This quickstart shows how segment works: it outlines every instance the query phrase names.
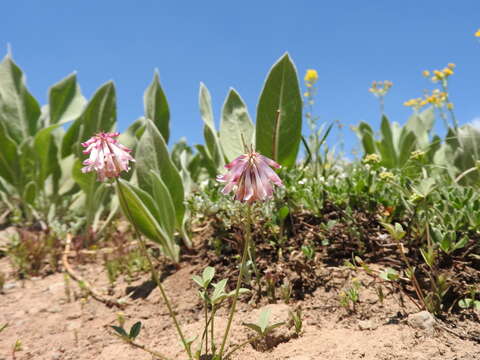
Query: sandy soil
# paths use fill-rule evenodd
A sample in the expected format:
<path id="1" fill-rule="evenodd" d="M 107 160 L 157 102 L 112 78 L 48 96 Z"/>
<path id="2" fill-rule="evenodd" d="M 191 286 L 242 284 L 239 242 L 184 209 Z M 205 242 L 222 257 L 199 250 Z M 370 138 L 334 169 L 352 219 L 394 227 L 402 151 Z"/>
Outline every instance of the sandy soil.
<path id="1" fill-rule="evenodd" d="M 337 282 L 318 289 L 304 300 L 291 305 L 281 303 L 266 305 L 272 309 L 272 320 L 288 320 L 288 310 L 298 306 L 303 308 L 304 332 L 300 337 L 295 337 L 292 328 L 283 327 L 277 330 L 273 337 L 274 347 L 265 350 L 266 345 L 258 344 L 257 349 L 249 345 L 231 357 L 238 360 L 289 359 L 301 360 L 332 359 L 433 360 L 469 360 L 480 359 L 480 344 L 458 338 L 439 328 L 430 334 L 423 330 L 415 329 L 408 325 L 405 315 L 419 311 L 405 299 L 402 307 L 399 294 L 391 294 L 385 288 L 386 300 L 380 304 L 371 284 L 359 274 L 362 285 L 359 304 L 354 314 L 339 306 L 337 293 L 348 277 L 342 268 L 329 268 L 327 272 L 336 273 L 332 278 Z M 70 286 L 71 297 L 78 297 L 67 302 L 66 285 L 63 274 L 58 273 L 42 278 L 23 281 L 8 278 L 4 294 L 0 295 L 0 326 L 5 323 L 10 324 L 0 335 L 0 359 L 76 360 L 87 359 L 121 360 L 132 359 L 152 359 L 151 355 L 125 344 L 113 334 L 110 325 L 115 325 L 119 309 L 110 308 L 92 299 L 85 301 L 79 299 L 80 290 L 74 282 Z M 127 328 L 139 319 L 143 324 L 143 330 L 137 340 L 172 359 L 185 359 L 178 339 L 158 290 L 154 289 L 146 298 L 131 300 L 124 310 Z M 164 284 L 171 298 L 187 336 L 194 336 L 201 331 L 203 322 L 200 303 L 191 276 L 200 272 L 199 266 L 183 264 L 181 269 L 165 279 Z M 120 297 L 125 296 L 126 283 L 118 281 L 113 289 L 108 286 L 103 266 L 92 264 L 75 266 L 76 270 L 91 282 L 96 289 Z M 233 328 L 232 344 L 238 344 L 252 334 L 242 326 L 242 322 L 254 321 L 260 310 L 253 305 L 241 303 Z M 480 332 L 480 325 L 470 319 L 456 322 L 463 332 Z M 227 312 L 224 308 L 219 311 L 216 321 L 219 340 L 226 322 Z M 9 267 L 8 259 L 4 258 L 0 260 L 0 270 L 7 274 Z M 22 342 L 21 350 L 12 355 L 12 349 L 16 339 Z M 143 276 L 130 285 L 140 285 L 149 278 Z M 364 330 L 359 327 L 374 328 Z"/>

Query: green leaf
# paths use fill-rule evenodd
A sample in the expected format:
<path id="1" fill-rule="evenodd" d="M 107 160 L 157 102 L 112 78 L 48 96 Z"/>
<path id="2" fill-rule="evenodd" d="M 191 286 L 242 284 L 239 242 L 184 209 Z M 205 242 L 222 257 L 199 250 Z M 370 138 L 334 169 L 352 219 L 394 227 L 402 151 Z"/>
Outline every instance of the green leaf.
<path id="1" fill-rule="evenodd" d="M 23 200 L 27 203 L 33 205 L 34 205 L 36 196 L 36 187 L 34 182 L 32 181 L 30 181 L 26 186 L 24 190 L 23 196 Z"/>
<path id="2" fill-rule="evenodd" d="M 262 329 L 257 325 L 253 323 L 243 323 L 243 325 L 251 329 L 260 335 L 263 335 Z"/>
<path id="3" fill-rule="evenodd" d="M 3 123 L 8 134 L 18 145 L 29 136 L 34 135 L 38 128 L 41 111 L 38 103 L 25 86 L 25 78 L 22 71 L 8 55 L 7 55 L 0 64 L 0 122 Z"/>
<path id="4" fill-rule="evenodd" d="M 119 135 L 118 141 L 125 146 L 130 149 L 135 149 L 138 142 L 145 129 L 145 117 L 141 117 L 134 121 L 124 132 Z"/>
<path id="5" fill-rule="evenodd" d="M 259 319 L 257 325 L 261 328 L 262 332 L 263 333 L 264 333 L 268 325 L 271 311 L 270 309 L 263 309 L 261 313 L 260 314 Z"/>
<path id="6" fill-rule="evenodd" d="M 243 100 L 233 87 L 229 92 L 225 100 L 223 107 L 219 135 L 220 143 L 227 159 L 229 162 L 233 160 L 237 157 L 245 153 L 244 144 L 242 141 L 242 136 L 246 146 L 250 146 L 253 142 L 254 126 L 251 120 L 246 106 Z"/>
<path id="7" fill-rule="evenodd" d="M 80 170 L 83 167 L 81 159 L 75 159 L 75 162 L 73 166 L 72 175 L 75 181 L 85 193 L 89 193 L 94 191 L 93 188 L 97 186 L 96 175 L 94 172 L 84 173 Z"/>
<path id="8" fill-rule="evenodd" d="M 128 336 L 129 338 L 133 340 L 140 334 L 141 328 L 142 325 L 140 321 L 138 321 L 131 327 L 130 332 Z"/>
<path id="9" fill-rule="evenodd" d="M 74 73 L 54 85 L 49 90 L 49 113 L 50 125 L 57 124 L 61 124 L 77 118 L 82 112 L 86 102 L 76 81 L 76 74 Z"/>
<path id="10" fill-rule="evenodd" d="M 241 295 L 246 294 L 251 292 L 251 290 L 244 288 L 240 288 L 239 291 L 239 295 Z M 235 290 L 230 291 L 227 295 L 227 297 L 231 297 L 235 295 Z"/>
<path id="11" fill-rule="evenodd" d="M 202 277 L 201 277 L 197 275 L 193 275 L 192 278 L 193 281 L 202 288 L 205 288 L 204 282 Z"/>
<path id="12" fill-rule="evenodd" d="M 125 330 L 126 329 L 122 329 L 124 328 L 117 326 L 112 326 L 114 325 L 110 326 L 115 330 L 117 334 L 118 334 L 122 337 L 128 338 L 129 337 Z"/>
<path id="13" fill-rule="evenodd" d="M 373 130 L 372 129 L 369 124 L 365 123 L 366 122 L 361 122 L 358 127 L 355 131 L 360 139 L 364 150 L 365 154 L 371 154 L 376 153 L 376 149 Z"/>
<path id="14" fill-rule="evenodd" d="M 419 146 L 421 150 L 426 150 L 430 144 L 429 138 L 429 134 L 434 125 L 435 119 L 434 108 L 430 107 L 418 114 L 412 115 L 408 120 L 405 126 L 405 128 L 413 132 L 417 140 Z"/>
<path id="15" fill-rule="evenodd" d="M 208 266 L 203 270 L 202 277 L 206 288 L 208 286 L 212 280 L 215 274 L 215 268 Z"/>
<path id="16" fill-rule="evenodd" d="M 169 123 L 170 119 L 170 113 L 167 100 L 163 90 L 160 84 L 158 72 L 155 71 L 152 82 L 145 92 L 144 97 L 145 118 L 152 120 L 163 137 L 166 143 L 168 143 L 170 131 L 170 127 Z"/>
<path id="17" fill-rule="evenodd" d="M 399 274 L 398 273 L 395 269 L 391 268 L 387 268 L 387 269 L 379 274 L 379 276 L 383 279 L 387 281 L 394 281 L 398 279 L 399 278 Z"/>
<path id="18" fill-rule="evenodd" d="M 453 251 L 464 248 L 468 243 L 469 240 L 468 237 L 464 236 L 458 241 L 454 244 Z"/>
<path id="19" fill-rule="evenodd" d="M 397 157 L 392 129 L 392 128 L 388 119 L 385 115 L 382 115 L 381 128 L 382 139 L 377 145 L 381 154 L 382 164 L 388 168 L 392 168 L 396 167 L 397 161 Z"/>
<path id="20" fill-rule="evenodd" d="M 278 214 L 279 221 L 281 222 L 285 221 L 285 220 L 289 213 L 289 209 L 288 206 L 284 206 L 280 208 Z"/>
<path id="21" fill-rule="evenodd" d="M 17 184 L 18 180 L 18 164 L 19 162 L 17 150 L 17 144 L 11 138 L 8 134 L 3 124 L 0 122 L 0 149 L 1 147 L 0 156 L 0 175 L 8 182 L 13 185 Z"/>
<path id="22" fill-rule="evenodd" d="M 217 168 L 222 167 L 224 164 L 223 154 L 218 137 L 215 127 L 214 123 L 214 119 L 212 107 L 211 102 L 211 96 L 206 86 L 202 83 L 200 83 L 199 98 L 199 104 L 201 115 L 204 122 L 204 136 L 207 148 L 207 153 L 210 158 L 213 162 Z"/>
<path id="23" fill-rule="evenodd" d="M 224 300 L 223 299 L 227 297 L 227 295 L 225 292 L 225 287 L 227 283 L 227 279 L 222 279 L 222 280 L 215 284 L 214 285 L 214 290 L 211 297 L 212 301 L 212 303 L 217 304 Z"/>
<path id="24" fill-rule="evenodd" d="M 280 327 L 281 326 L 285 325 L 285 322 L 278 322 L 280 323 L 276 323 L 268 326 L 265 331 L 264 334 L 265 335 L 269 333 L 276 328 Z"/>
<path id="25" fill-rule="evenodd" d="M 77 142 L 80 135 L 81 127 L 81 123 L 78 119 L 72 123 L 66 132 L 63 138 L 61 146 L 61 157 L 64 158 L 70 155 L 74 154 L 78 155 L 79 151 L 78 147 L 81 145 Z"/>
<path id="26" fill-rule="evenodd" d="M 459 306 L 464 309 L 467 309 L 472 305 L 473 301 L 473 300 L 469 298 L 464 298 L 466 299 L 461 299 L 459 302 Z"/>
<path id="27" fill-rule="evenodd" d="M 291 166 L 295 164 L 301 138 L 302 118 L 302 101 L 296 69 L 288 54 L 284 54 L 273 66 L 268 75 L 261 93 L 257 109 L 256 134 L 256 148 L 259 152 L 285 166 Z"/>
<path id="28" fill-rule="evenodd" d="M 454 140 L 450 143 L 455 152 L 454 159 L 454 164 L 460 174 L 461 173 L 477 165 L 477 161 L 480 161 L 480 130 L 470 125 L 465 125 L 457 129 L 456 138 L 458 146 L 456 148 Z M 462 179 L 462 184 L 478 184 L 480 180 L 480 175 L 478 171 L 475 171 L 470 173 Z"/>
<path id="29" fill-rule="evenodd" d="M 158 212 L 155 208 L 153 200 L 149 194 L 125 181 L 120 179 L 118 183 L 119 187 L 119 198 L 121 207 L 123 212 L 128 219 L 133 224 L 149 239 L 160 244 L 166 256 L 177 262 L 179 259 L 179 249 L 172 239 L 171 240 L 158 222 L 155 215 L 158 217 Z"/>
<path id="30" fill-rule="evenodd" d="M 205 146 L 200 144 L 196 144 L 195 147 L 198 151 L 199 155 L 199 163 L 201 163 L 201 167 L 205 169 L 210 177 L 214 179 L 217 174 L 217 167 L 213 160 L 211 158 L 208 153 L 208 151 Z M 198 163 L 194 163 L 195 166 Z"/>
<path id="31" fill-rule="evenodd" d="M 167 187 L 163 181 L 158 173 L 151 171 L 152 183 L 152 196 L 155 203 L 158 208 L 159 212 L 159 221 L 169 238 L 173 238 L 175 226 L 175 210 L 173 202 L 169 191 Z"/>
<path id="32" fill-rule="evenodd" d="M 184 190 L 181 176 L 170 157 L 166 143 L 162 136 L 152 121 L 147 119 L 145 132 L 142 136 L 137 148 L 136 157 L 137 163 L 136 167 L 138 180 L 140 188 L 151 194 L 153 190 L 152 179 L 150 175 L 151 170 L 159 174 L 162 180 L 170 193 L 175 209 L 175 216 L 177 229 L 182 229 L 185 211 L 184 198 Z M 185 238 L 187 246 L 191 246 Z"/>
<path id="33" fill-rule="evenodd" d="M 404 166 L 409 159 L 417 144 L 417 138 L 414 133 L 408 130 L 404 127 L 401 134 L 399 143 L 399 147 L 398 166 L 400 167 Z"/>
<path id="34" fill-rule="evenodd" d="M 68 129 L 64 137 L 62 145 L 62 157 L 66 157 L 72 153 L 80 155 L 81 149 L 80 143 L 87 140 L 100 131 L 107 132 L 111 131 L 114 127 L 116 119 L 116 97 L 115 88 L 113 82 L 109 81 L 100 87 L 95 93 L 87 105 L 82 114 Z"/>
<path id="35" fill-rule="evenodd" d="M 37 175 L 39 180 L 39 184 L 43 187 L 46 178 L 56 170 L 60 171 L 60 167 L 57 156 L 58 150 L 52 132 L 57 129 L 59 125 L 54 125 L 42 129 L 35 134 L 33 145 L 36 157 L 38 160 L 38 166 Z"/>

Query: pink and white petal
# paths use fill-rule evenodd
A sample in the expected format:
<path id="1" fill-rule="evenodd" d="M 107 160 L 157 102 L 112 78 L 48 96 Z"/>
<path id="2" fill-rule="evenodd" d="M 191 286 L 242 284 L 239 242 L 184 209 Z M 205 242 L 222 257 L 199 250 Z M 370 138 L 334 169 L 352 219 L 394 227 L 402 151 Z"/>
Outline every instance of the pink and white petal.
<path id="1" fill-rule="evenodd" d="M 222 190 L 221 192 L 226 195 L 227 194 L 231 192 L 235 186 L 236 184 L 232 182 L 229 182 Z"/>
<path id="2" fill-rule="evenodd" d="M 252 168 L 254 175 L 255 182 L 254 183 L 254 187 L 256 194 L 257 198 L 258 198 L 263 201 L 267 198 L 267 192 L 258 170 L 256 166 L 252 166 Z"/>
<path id="3" fill-rule="evenodd" d="M 263 155 L 259 154 L 258 155 L 258 156 L 260 160 L 265 162 L 268 165 L 275 168 L 281 168 L 281 164 L 280 166 L 278 163 L 271 159 Z"/>
<path id="4" fill-rule="evenodd" d="M 273 194 L 273 189 L 272 184 L 266 175 L 264 171 L 261 171 L 257 169 L 258 172 L 261 180 L 264 186 L 264 188 L 267 194 L 267 197 L 271 197 Z"/>
<path id="5" fill-rule="evenodd" d="M 244 154 L 245 155 L 241 155 L 236 158 L 231 162 L 225 165 L 225 168 L 230 169 L 234 167 L 243 162 L 247 162 L 248 160 L 248 156 Z"/>
<path id="6" fill-rule="evenodd" d="M 246 170 L 248 168 L 249 164 L 248 162 L 244 162 L 239 164 L 233 168 L 232 168 L 230 172 L 231 176 L 231 181 L 237 181 L 242 175 Z"/>
<path id="7" fill-rule="evenodd" d="M 244 192 L 243 200 L 246 201 L 250 200 L 254 195 L 253 183 L 251 167 L 248 167 L 245 173 L 245 194 Z"/>
<path id="8" fill-rule="evenodd" d="M 246 191 L 245 183 L 245 179 L 243 175 L 239 180 L 237 190 L 234 198 L 235 200 L 243 202 L 243 198 Z"/>
<path id="9" fill-rule="evenodd" d="M 278 176 L 265 162 L 261 161 L 259 161 L 257 165 L 258 165 L 259 171 L 263 172 L 268 178 L 271 181 L 278 186 L 283 187 L 283 184 L 281 180 Z"/>

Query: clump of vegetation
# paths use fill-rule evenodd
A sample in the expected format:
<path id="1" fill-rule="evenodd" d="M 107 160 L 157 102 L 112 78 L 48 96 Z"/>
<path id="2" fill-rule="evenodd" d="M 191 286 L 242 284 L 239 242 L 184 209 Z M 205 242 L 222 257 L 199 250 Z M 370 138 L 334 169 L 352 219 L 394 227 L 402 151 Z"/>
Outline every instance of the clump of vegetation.
<path id="1" fill-rule="evenodd" d="M 170 115 L 167 99 L 156 73 L 144 94 L 144 116 L 132 123 L 124 133 L 115 132 L 116 96 L 113 82 L 102 85 L 88 102 L 81 93 L 74 74 L 49 88 L 48 106 L 41 107 L 26 88 L 22 73 L 9 54 L 0 65 L 0 109 L 8 109 L 8 116 L 0 116 L 0 199 L 4 226 L 13 225 L 18 229 L 6 249 L 19 277 L 37 276 L 59 270 L 61 254 L 66 267 L 71 243 L 78 262 L 84 261 L 84 252 L 108 248 L 102 259 L 112 287 L 122 274 L 130 282 L 139 273 L 148 272 L 159 289 L 189 359 L 226 360 L 242 346 L 264 340 L 282 323 L 270 324 L 268 312 L 262 312 L 257 323 L 244 324 L 256 334 L 239 345 L 230 347 L 228 343 L 232 321 L 240 298 L 256 303 L 301 300 L 326 282 L 321 265 L 345 266 L 365 271 L 395 291 L 403 291 L 418 308 L 438 315 L 448 312 L 469 312 L 480 307 L 479 275 L 480 265 L 480 130 L 469 124 L 459 125 L 448 85 L 454 74 L 455 64 L 422 73 L 436 87 L 423 97 L 405 101 L 414 114 L 402 125 L 389 119 L 386 100 L 393 83 L 389 81 L 374 82 L 370 90 L 379 100 L 381 122 L 378 134 L 366 121 L 354 128 L 363 149 L 362 159 L 351 159 L 329 147 L 329 138 L 337 122 L 319 124 L 314 105 L 320 75 L 313 69 L 306 71 L 303 98 L 296 68 L 287 53 L 272 66 L 260 95 L 255 124 L 241 96 L 233 88 L 228 92 L 221 112 L 220 129 L 216 130 L 210 93 L 205 85 L 200 83 L 199 102 L 206 144 L 190 146 L 183 140 L 169 147 Z M 157 259 L 177 266 L 185 253 L 202 256 L 205 270 L 193 277 L 203 305 L 204 329 L 195 339 L 186 338 L 162 282 Z M 362 282 L 352 278 L 338 294 L 339 304 L 354 314 L 362 299 Z M 113 330 L 122 340 L 157 357 L 166 358 L 138 342 L 143 324 L 135 322 L 127 332 L 123 315 Z M 215 312 L 228 303 L 230 308 L 227 327 L 221 340 L 215 338 Z M 290 312 L 290 325 L 299 337 L 303 332 L 301 310 Z M 391 261 L 383 272 L 375 272 L 369 265 L 384 259 Z M 447 133 L 443 138 L 434 132 L 436 120 L 441 119 Z M 83 280 L 79 284 L 90 294 L 98 294 Z M 126 219 L 132 227 L 124 231 L 116 229 Z M 308 122 L 309 134 L 302 134 L 302 118 Z M 380 303 L 386 298 L 381 286 L 376 288 Z M 107 301 L 109 305 L 121 306 L 122 302 Z M 215 278 L 220 272 L 229 275 L 222 279 Z M 0 292 L 5 280 L 0 274 Z M 72 297 L 66 284 L 67 299 Z"/>

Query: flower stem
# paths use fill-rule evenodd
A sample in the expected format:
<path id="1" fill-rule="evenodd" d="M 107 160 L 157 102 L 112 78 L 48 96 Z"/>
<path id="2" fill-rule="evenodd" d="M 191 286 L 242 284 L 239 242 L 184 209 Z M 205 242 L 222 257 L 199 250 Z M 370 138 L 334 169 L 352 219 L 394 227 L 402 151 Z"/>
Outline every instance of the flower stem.
<path id="1" fill-rule="evenodd" d="M 161 283 L 160 278 L 153 264 L 153 262 L 147 250 L 146 244 L 137 227 L 134 221 L 129 208 L 123 191 L 118 178 L 115 179 L 119 196 L 121 198 L 121 202 L 125 205 L 126 214 L 133 226 L 137 237 L 139 241 L 142 253 L 146 258 L 150 268 L 153 279 L 160 291 L 163 299 L 167 307 L 169 314 L 173 321 L 177 331 L 181 339 L 183 345 L 188 354 L 190 360 L 194 359 L 193 358 L 190 349 L 187 343 L 184 335 L 177 320 L 174 312 L 170 302 Z"/>
<path id="2" fill-rule="evenodd" d="M 150 354 L 154 357 L 163 360 L 170 360 L 170 359 L 155 351 L 148 348 L 144 345 L 137 343 L 133 341 L 127 341 L 127 343 L 134 347 L 141 349 L 146 352 Z"/>
<path id="3" fill-rule="evenodd" d="M 255 341 L 260 339 L 263 338 L 264 335 L 259 335 L 245 341 L 238 345 L 234 348 L 228 353 L 226 354 L 225 359 L 226 360 L 235 352 L 240 349 L 244 346 Z"/>
<path id="4" fill-rule="evenodd" d="M 205 311 L 205 331 L 205 339 L 206 353 L 208 356 L 208 303 L 205 299 L 205 305 L 204 303 Z"/>
<path id="5" fill-rule="evenodd" d="M 219 358 L 222 359 L 222 357 L 228 336 L 232 322 L 235 312 L 242 279 L 244 274 L 245 265 L 247 257 L 249 245 L 251 238 L 251 210 L 250 205 L 247 205 L 247 220 L 245 224 L 245 235 L 243 247 L 243 251 L 240 265 L 239 274 L 237 281 L 235 292 L 228 320 L 227 327 L 225 331 L 219 353 Z"/>
<path id="6" fill-rule="evenodd" d="M 214 337 L 214 320 L 216 309 L 215 310 L 215 305 L 212 305 L 211 320 L 211 342 L 212 352 L 212 356 L 214 356 L 216 352 L 216 347 Z"/>
<path id="7" fill-rule="evenodd" d="M 261 278 L 259 271 L 256 265 L 256 254 L 255 249 L 252 245 L 251 241 L 250 244 L 248 248 L 248 254 L 249 258 L 252 263 L 252 265 L 255 275 L 258 289 L 257 290 L 257 300 L 260 300 L 262 291 Z"/>

